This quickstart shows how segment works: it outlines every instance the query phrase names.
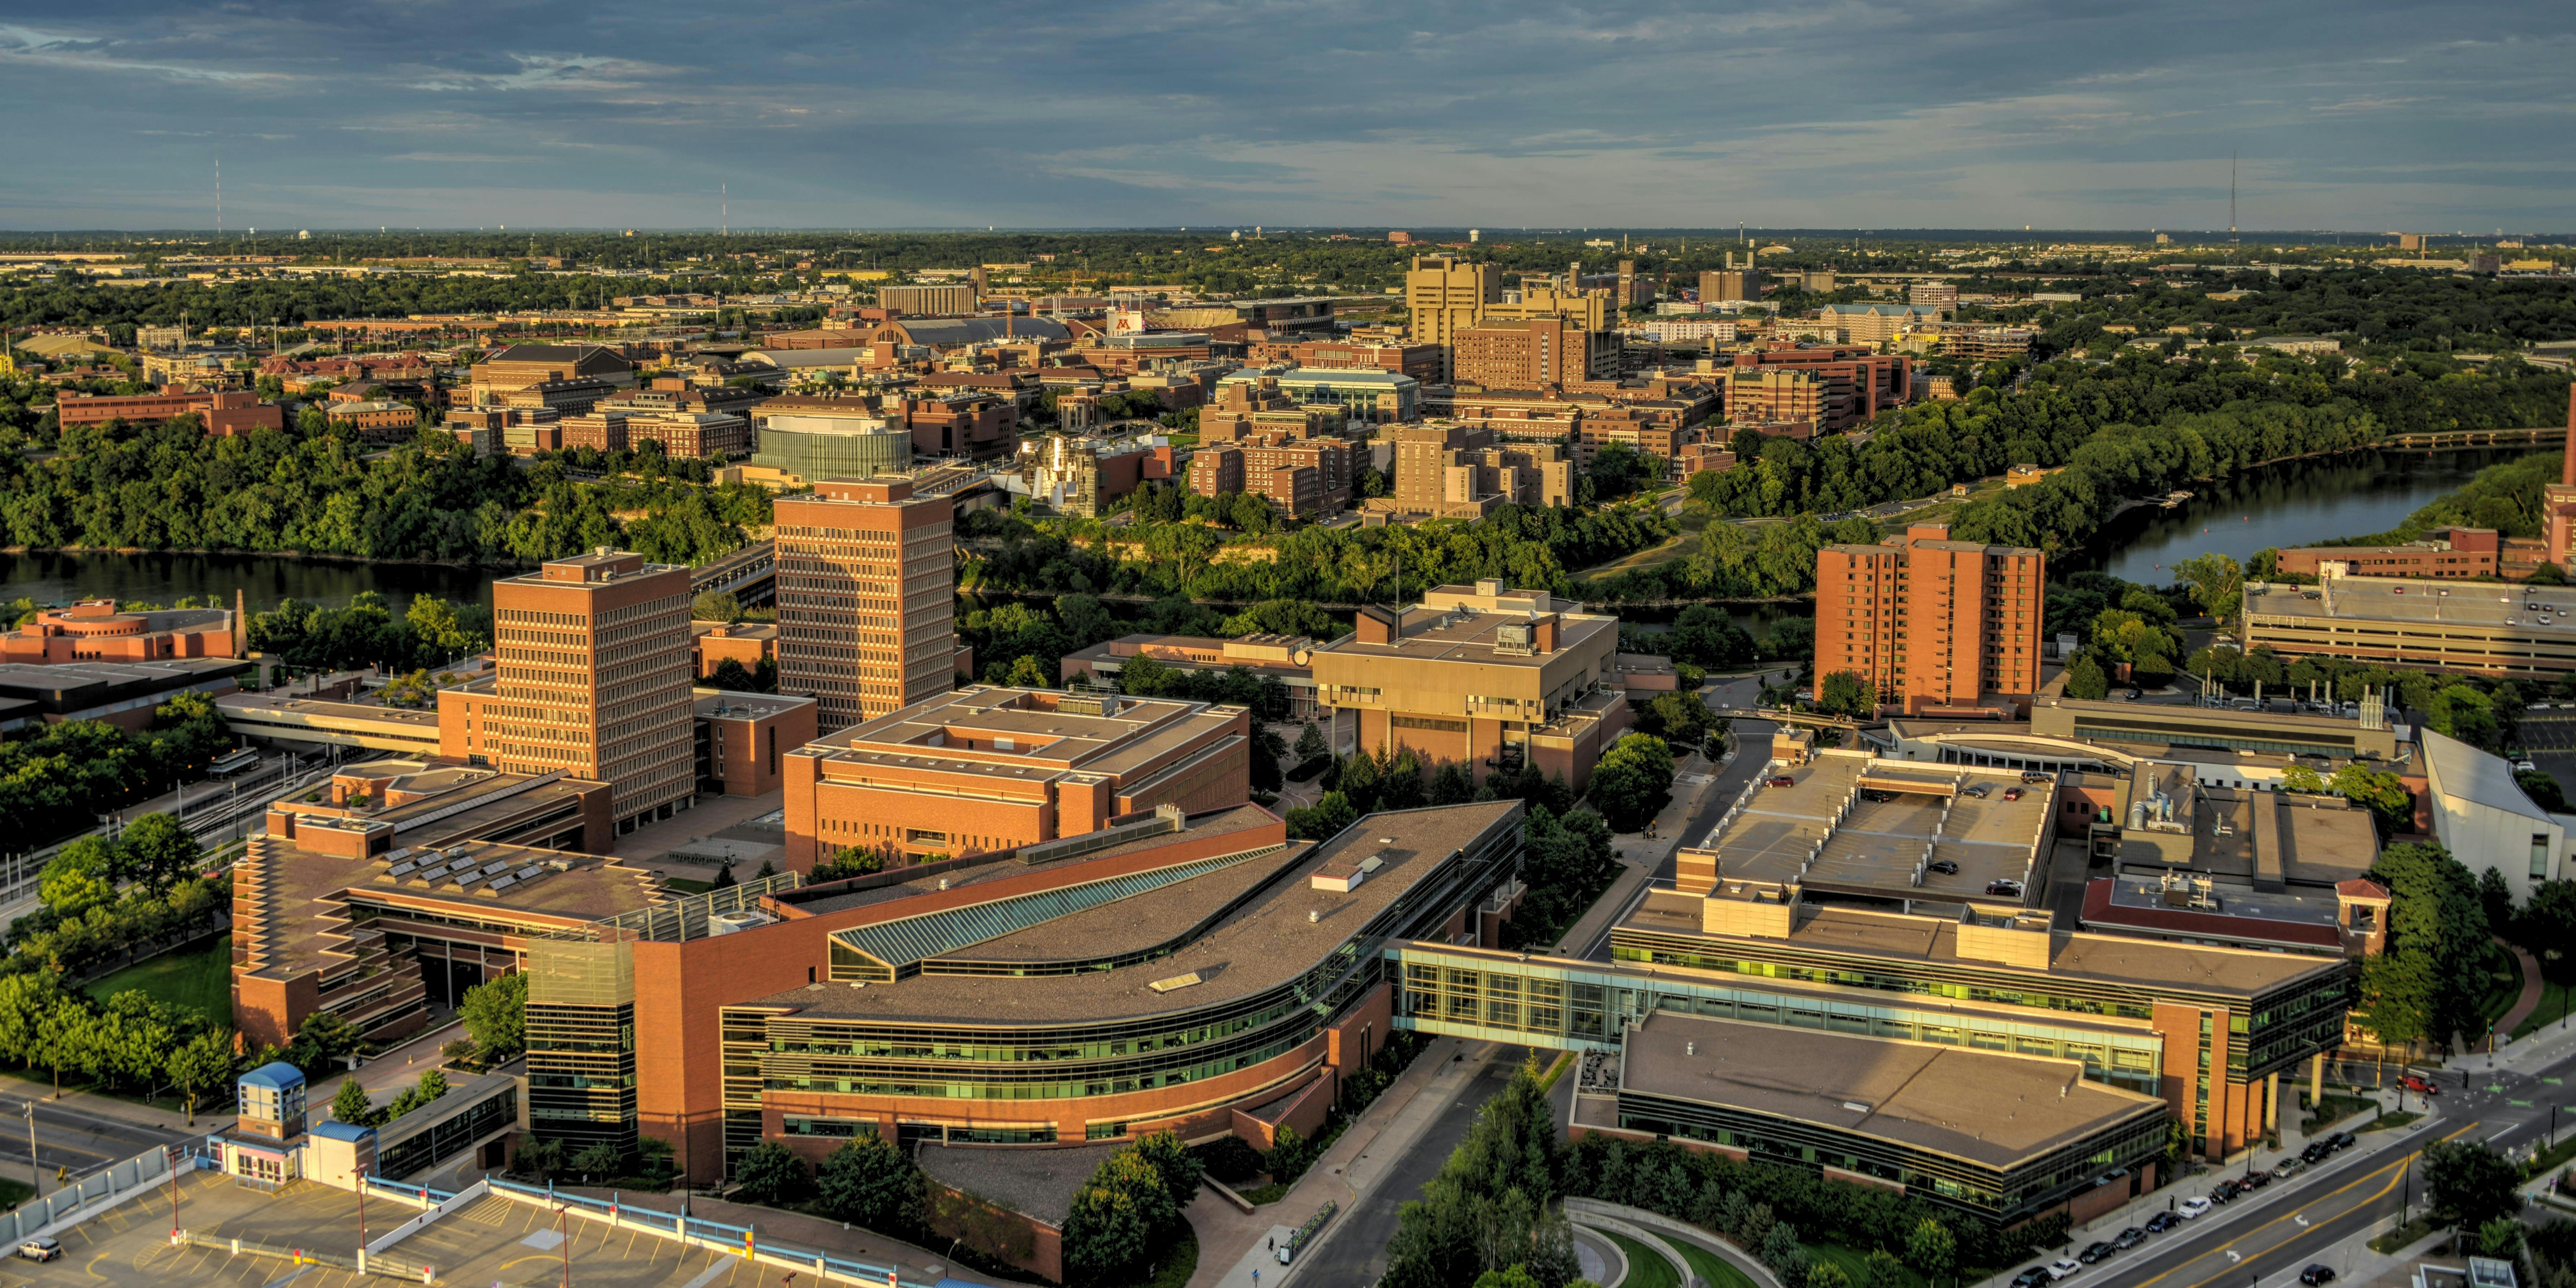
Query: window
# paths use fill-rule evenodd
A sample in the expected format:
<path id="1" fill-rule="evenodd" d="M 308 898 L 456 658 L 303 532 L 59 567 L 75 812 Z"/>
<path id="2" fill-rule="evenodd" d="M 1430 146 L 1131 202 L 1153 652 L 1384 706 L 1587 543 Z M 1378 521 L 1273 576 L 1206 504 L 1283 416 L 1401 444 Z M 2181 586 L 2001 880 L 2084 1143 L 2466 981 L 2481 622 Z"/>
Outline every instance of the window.
<path id="1" fill-rule="evenodd" d="M 2529 876 L 2536 881 L 2546 879 L 2548 874 L 2549 848 L 2549 837 L 2545 834 L 2532 834 L 2529 868 Z"/>

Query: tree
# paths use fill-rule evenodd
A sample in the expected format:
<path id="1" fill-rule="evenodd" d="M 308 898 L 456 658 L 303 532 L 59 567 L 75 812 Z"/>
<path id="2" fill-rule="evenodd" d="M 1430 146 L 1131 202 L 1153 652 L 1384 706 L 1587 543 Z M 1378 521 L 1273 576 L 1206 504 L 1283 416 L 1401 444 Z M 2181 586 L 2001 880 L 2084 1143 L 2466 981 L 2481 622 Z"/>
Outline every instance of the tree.
<path id="1" fill-rule="evenodd" d="M 2333 792 L 2370 811 L 2382 837 L 2413 829 L 2413 798 L 2402 777 L 2394 771 L 2373 771 L 2356 762 L 2344 764 L 2328 781 Z"/>
<path id="2" fill-rule="evenodd" d="M 1301 762 L 1311 760 L 1329 753 L 1329 746 L 1320 726 L 1312 721 L 1306 723 L 1293 748 Z"/>
<path id="3" fill-rule="evenodd" d="M 1288 836 L 1293 839 L 1326 840 L 1337 834 L 1361 817 L 1345 795 L 1338 791 L 1328 791 L 1312 806 L 1292 808 L 1285 817 Z"/>
<path id="4" fill-rule="evenodd" d="M 2447 1041 L 2454 1032 L 2479 1026 L 2476 1008 L 2477 983 L 2483 980 L 2489 933 L 2475 878 L 2439 844 L 2407 843 L 2386 847 L 2369 874 L 2392 892 L 2387 948 L 2363 962 L 2358 1023 L 2388 1045 Z"/>
<path id="5" fill-rule="evenodd" d="M 2496 866 L 2491 865 L 2478 877 L 2478 896 L 2490 931 L 2500 931 L 2510 926 L 2513 918 L 2513 895 L 2506 878 Z"/>
<path id="6" fill-rule="evenodd" d="M 155 891 L 166 890 L 172 882 L 199 871 L 203 849 L 176 817 L 163 812 L 143 816 L 125 829 L 118 842 L 119 876 Z"/>
<path id="7" fill-rule="evenodd" d="M 2241 604 L 2243 572 L 2234 559 L 2224 554 L 2208 553 L 2186 559 L 2174 565 L 2173 572 L 2190 588 L 2193 599 L 2223 628 L 2234 619 Z"/>
<path id="8" fill-rule="evenodd" d="M 2517 1191 L 2522 1179 L 2519 1165 L 2480 1141 L 2439 1141 L 2425 1144 L 2420 1157 L 2430 1214 L 2437 1225 L 2476 1228 L 2491 1220 L 2516 1214 L 2521 1206 Z"/>
<path id="9" fill-rule="evenodd" d="M 1178 1218 L 1179 1208 L 1164 1187 L 1161 1172 L 1132 1147 L 1116 1152 L 1103 1161 L 1075 1195 L 1062 1234 L 1062 1250 L 1070 1281 L 1096 1284 L 1117 1282 L 1145 1259 L 1157 1236 L 1168 1230 Z"/>
<path id="10" fill-rule="evenodd" d="M 1859 719 L 1875 714 L 1877 696 L 1872 686 L 1854 671 L 1837 671 L 1825 676 L 1818 690 L 1819 705 L 1829 712 Z"/>
<path id="11" fill-rule="evenodd" d="M 342 1081 L 331 1103 L 331 1116 L 335 1120 L 361 1127 L 374 1126 L 378 1123 L 377 1112 L 367 1091 L 353 1077 Z"/>
<path id="12" fill-rule="evenodd" d="M 509 1060 L 525 1050 L 525 1012 L 528 989 L 526 976 L 513 972 L 465 990 L 457 1012 L 486 1064 L 496 1064 Z"/>
<path id="13" fill-rule="evenodd" d="M 777 1205 L 790 1200 L 800 1193 L 807 1181 L 805 1163 L 792 1151 L 776 1141 L 764 1141 L 744 1154 L 734 1170 L 738 1191 L 746 1201 L 768 1205 Z"/>
<path id="14" fill-rule="evenodd" d="M 2563 790 L 2554 778 L 2545 772 L 2516 771 L 2513 778 L 2533 804 L 2550 813 L 2565 813 L 2576 812 L 2567 800 Z"/>
<path id="15" fill-rule="evenodd" d="M 742 620 L 743 610 L 737 598 L 728 591 L 708 590 L 697 595 L 692 602 L 692 620 L 733 624 Z"/>
<path id="16" fill-rule="evenodd" d="M 759 692 L 761 687 L 752 673 L 744 667 L 738 659 L 728 657 L 720 659 L 706 679 L 712 688 L 736 692 Z"/>
<path id="17" fill-rule="evenodd" d="M 1815 1261 L 1810 1264 L 1805 1281 L 1806 1288 L 1855 1288 L 1850 1277 L 1839 1264 L 1828 1261 Z"/>
<path id="18" fill-rule="evenodd" d="M 1674 774 L 1670 749 L 1662 740 L 1639 732 L 1623 736 L 1596 765 L 1587 795 L 1616 832 L 1633 832 L 1641 829 L 1667 803 Z"/>
<path id="19" fill-rule="evenodd" d="M 623 1154 L 614 1142 L 603 1140 L 595 1142 L 574 1154 L 570 1160 L 570 1167 L 587 1181 L 593 1178 L 605 1179 L 618 1175 L 623 1169 Z M 800 1162 L 796 1166 L 799 1179 L 802 1173 L 802 1166 Z M 745 1188 L 749 1189 L 749 1182 L 745 1180 Z"/>
<path id="20" fill-rule="evenodd" d="M 2294 763 L 2284 770 L 2281 787 L 2286 792 L 2316 795 L 2328 794 L 2325 777 L 2312 767 Z"/>
<path id="21" fill-rule="evenodd" d="M 1161 1179 L 1163 1190 L 1177 1207 L 1186 1207 L 1199 1191 L 1204 1169 L 1199 1160 L 1188 1152 L 1175 1133 L 1168 1130 L 1147 1136 L 1137 1141 L 1133 1147 L 1141 1158 L 1154 1167 Z"/>
<path id="22" fill-rule="evenodd" d="M 920 1175 L 900 1150 L 879 1136 L 868 1136 L 847 1141 L 826 1157 L 816 1176 L 818 1198 L 825 1213 L 876 1230 L 910 1223 L 921 1196 Z"/>
<path id="23" fill-rule="evenodd" d="M 1926 1217 L 1917 1223 L 1907 1237 L 1905 1262 L 1928 1280 L 1936 1280 L 1951 1273 L 1956 1264 L 1957 1242 L 1950 1230 L 1934 1218 Z"/>
<path id="24" fill-rule="evenodd" d="M 1695 746 L 1704 740 L 1712 717 L 1706 704 L 1693 694 L 1675 692 L 1662 694 L 1648 702 L 1639 713 L 1639 730 L 1663 739 L 1673 746 Z"/>
<path id="25" fill-rule="evenodd" d="M 1056 678 L 1049 673 L 1045 664 L 1036 655 L 1022 655 L 1013 661 L 1003 683 L 1009 687 L 1042 689 L 1055 687 Z"/>
<path id="26" fill-rule="evenodd" d="M 1443 764 L 1435 774 L 1428 793 L 1428 803 L 1435 805 L 1448 805 L 1466 803 L 1474 799 L 1476 790 L 1472 774 L 1462 762 L 1451 761 Z"/>
<path id="27" fill-rule="evenodd" d="M 2576 880 L 2560 879 L 2541 883 L 2533 892 L 2511 927 L 2511 936 L 2537 958 L 2544 978 L 2560 984 L 2576 983 Z"/>
<path id="28" fill-rule="evenodd" d="M 2069 697 L 2088 700 L 2101 700 L 2108 697 L 2110 685 L 2106 671 L 2090 653 L 2081 654 L 2067 667 L 2065 691 Z"/>
<path id="29" fill-rule="evenodd" d="M 295 1034 L 286 1053 L 287 1059 L 310 1076 L 324 1070 L 358 1048 L 360 1039 L 354 1027 L 344 1017 L 324 1011 L 308 1017 Z"/>
<path id="30" fill-rule="evenodd" d="M 165 1076 L 182 1093 L 188 1125 L 193 1126 L 194 1112 L 202 1093 L 221 1085 L 233 1073 L 233 1062 L 228 1035 L 208 1031 L 199 1033 L 170 1053 Z"/>

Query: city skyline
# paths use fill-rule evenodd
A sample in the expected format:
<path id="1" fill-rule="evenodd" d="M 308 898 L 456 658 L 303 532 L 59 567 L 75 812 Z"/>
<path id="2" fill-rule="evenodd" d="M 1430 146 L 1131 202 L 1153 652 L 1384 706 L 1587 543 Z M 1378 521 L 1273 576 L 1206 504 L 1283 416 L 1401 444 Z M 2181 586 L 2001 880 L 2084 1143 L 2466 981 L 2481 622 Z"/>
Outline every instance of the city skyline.
<path id="1" fill-rule="evenodd" d="M 1691 223 L 1868 227 L 1882 211 L 1917 227 L 2224 228 L 2232 157 L 2241 155 L 2240 228 L 2527 228 L 2569 208 L 2568 89 L 2549 73 L 2564 59 L 2565 19 L 2528 4 L 2439 10 L 2397 6 L 2329 27 L 2279 5 L 2078 15 L 2007 3 L 1964 12 L 1651 9 L 1594 15 L 1311 7 L 1302 14 L 1116 5 L 1075 20 L 1029 9 L 968 29 L 939 14 L 884 13 L 857 29 L 830 11 L 793 6 L 719 22 L 656 5 L 604 14 L 545 5 L 512 11 L 485 42 L 467 13 L 304 8 L 213 14 L 130 5 L 0 24 L 0 59 L 20 87 L 24 163 L 0 206 L 0 225 L 27 229 L 212 227 L 215 162 L 225 162 L 224 227 L 1337 226 L 1613 227 Z M 1282 73 L 1314 81 L 1309 93 L 1257 93 Z"/>

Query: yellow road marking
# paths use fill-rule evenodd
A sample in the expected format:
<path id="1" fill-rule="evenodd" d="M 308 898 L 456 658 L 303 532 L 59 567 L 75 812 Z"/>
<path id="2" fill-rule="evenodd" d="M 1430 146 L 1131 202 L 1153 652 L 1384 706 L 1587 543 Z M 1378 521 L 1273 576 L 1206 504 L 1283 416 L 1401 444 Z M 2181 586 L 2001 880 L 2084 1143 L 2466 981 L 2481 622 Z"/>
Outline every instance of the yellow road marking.
<path id="1" fill-rule="evenodd" d="M 2247 1238 L 2288 1220 L 2311 1206 L 2333 1198 L 2386 1172 L 2403 1169 L 2410 1160 L 2406 1157 L 2401 1157 L 2392 1163 L 2364 1174 L 2330 1192 L 2310 1198 L 2303 1204 L 2289 1205 L 2291 1209 L 2257 1226 L 2242 1232 L 2194 1257 L 2192 1261 L 2222 1254 Z M 2187 1262 L 2142 1282 L 2137 1288 L 2149 1288 L 2176 1273 L 2191 1262 Z M 2438 1139 L 2448 1141 L 2481 1125 L 2476 1120 Z M 2398 1183 L 2398 1178 L 2394 1178 L 2368 1197 L 2376 1199 Z M 2187 1288 L 2203 1288 L 2223 1276 L 2214 1276 L 2187 1286 Z M 2347 1207 L 2341 1215 L 2354 1210 Z"/>
<path id="2" fill-rule="evenodd" d="M 89 1260 L 84 1267 L 86 1274 L 91 1278 L 107 1282 L 106 1277 L 98 1273 L 95 1268 L 99 1262 L 108 1258 L 111 1254 L 107 1252 L 101 1252 Z"/>

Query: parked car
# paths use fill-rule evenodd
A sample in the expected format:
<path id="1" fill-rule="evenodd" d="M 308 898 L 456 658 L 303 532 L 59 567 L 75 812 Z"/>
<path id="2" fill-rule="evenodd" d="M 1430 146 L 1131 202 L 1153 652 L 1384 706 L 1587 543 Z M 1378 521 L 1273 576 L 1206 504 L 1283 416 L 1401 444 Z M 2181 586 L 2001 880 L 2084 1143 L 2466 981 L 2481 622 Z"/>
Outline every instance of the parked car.
<path id="1" fill-rule="evenodd" d="M 2301 1152 L 2301 1158 L 2311 1164 L 2318 1162 L 2333 1153 L 2335 1148 L 2329 1139 L 2320 1138 L 2309 1143 Z"/>
<path id="2" fill-rule="evenodd" d="M 2223 1204 L 2231 1202 L 2242 1192 L 2236 1180 L 2221 1180 L 2208 1194 L 2207 1198 L 2214 1204 Z"/>
<path id="3" fill-rule="evenodd" d="M 2060 1257 L 2050 1263 L 2048 1269 L 2054 1280 L 2060 1281 L 2073 1277 L 2081 1271 L 2082 1263 L 2068 1257 Z"/>
<path id="4" fill-rule="evenodd" d="M 2024 796 L 2023 788 L 2017 787 L 2006 788 L 2002 797 L 2006 801 L 2018 801 Z"/>
<path id="5" fill-rule="evenodd" d="M 2339 1130 L 2326 1139 L 2333 1149 L 2337 1151 L 2347 1148 L 2357 1143 L 2357 1135 L 2350 1130 Z"/>
<path id="6" fill-rule="evenodd" d="M 2256 1171 L 2234 1182 L 2241 1193 L 2266 1187 L 2275 1177 L 2272 1172 Z"/>
<path id="7" fill-rule="evenodd" d="M 45 1262 L 59 1258 L 62 1254 L 61 1245 L 54 1237 L 38 1237 L 21 1242 L 17 1250 L 18 1257 L 32 1261 Z"/>
<path id="8" fill-rule="evenodd" d="M 2285 1180 L 2304 1172 L 2309 1164 L 2305 1158 L 2293 1158 L 2285 1160 L 2273 1169 L 2271 1174 L 2276 1178 Z"/>
<path id="9" fill-rule="evenodd" d="M 2020 1273 L 2012 1282 L 2013 1288 L 2044 1288 L 2053 1282 L 2053 1277 L 2046 1267 L 2032 1267 Z"/>
<path id="10" fill-rule="evenodd" d="M 2208 1198 L 2195 1196 L 2182 1202 L 2177 1210 L 2178 1215 L 2185 1220 L 2192 1220 L 2211 1211 L 2215 1205 Z"/>
<path id="11" fill-rule="evenodd" d="M 2021 777 L 2021 781 L 2026 784 L 2036 784 L 2050 781 L 2051 775 L 2038 771 L 2025 771 Z"/>
<path id="12" fill-rule="evenodd" d="M 2426 1096 L 2437 1096 L 2441 1094 L 2439 1087 L 2419 1075 L 2407 1074 L 2402 1079 L 2402 1085 L 2405 1089 Z"/>
<path id="13" fill-rule="evenodd" d="M 2111 1242 L 2097 1241 L 2085 1247 L 2078 1255 L 2078 1261 L 2088 1265 L 2097 1263 L 2115 1254 L 2119 1249 Z"/>
<path id="14" fill-rule="evenodd" d="M 2143 1228 L 2151 1234 L 2161 1233 L 2171 1230 L 2181 1223 L 2182 1218 L 2172 1211 L 2155 1213 L 2145 1224 Z"/>
<path id="15" fill-rule="evenodd" d="M 1981 784 L 1964 788 L 1960 795 L 1971 798 L 1982 799 L 1989 795 L 1991 789 L 1988 785 Z"/>
<path id="16" fill-rule="evenodd" d="M 2513 767 L 2516 772 L 2539 772 L 2539 768 L 2534 761 L 2527 758 L 2515 761 Z"/>
<path id="17" fill-rule="evenodd" d="M 1953 861 L 1944 859 L 1932 861 L 1926 865 L 1928 871 L 1945 875 L 1957 875 L 1960 870 L 1959 865 Z"/>
<path id="18" fill-rule="evenodd" d="M 1984 892 L 1991 895 L 2017 897 L 2023 893 L 2023 886 L 2018 880 L 2008 879 L 1999 879 L 1989 883 Z"/>
<path id="19" fill-rule="evenodd" d="M 2318 1288 L 2322 1285 L 2332 1283 L 2337 1277 L 2336 1272 L 2330 1267 L 2320 1263 L 2309 1265 L 2300 1272 L 2299 1281 L 2310 1288 Z"/>
<path id="20" fill-rule="evenodd" d="M 1795 780 L 1787 775 L 1771 776 L 1765 780 L 1765 786 L 1769 788 L 1787 788 L 1795 785 Z"/>
<path id="21" fill-rule="evenodd" d="M 2143 1227 L 2133 1226 L 2122 1230 L 2111 1242 L 2118 1250 L 2128 1250 L 2141 1245 L 2148 1239 L 2149 1231 Z"/>
<path id="22" fill-rule="evenodd" d="M 2123 699 L 2129 701 L 2135 701 L 2144 697 L 2141 688 L 2133 687 L 2124 692 Z"/>

